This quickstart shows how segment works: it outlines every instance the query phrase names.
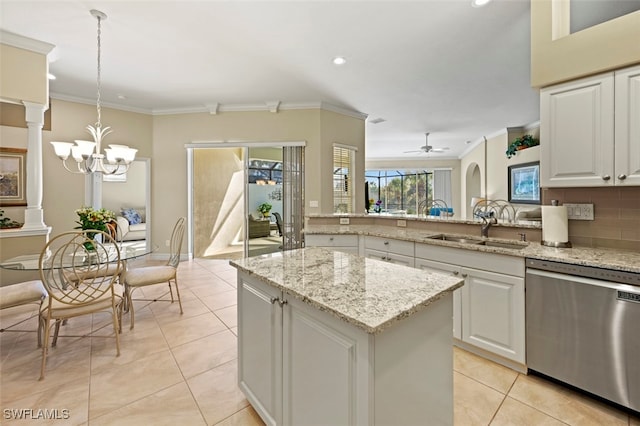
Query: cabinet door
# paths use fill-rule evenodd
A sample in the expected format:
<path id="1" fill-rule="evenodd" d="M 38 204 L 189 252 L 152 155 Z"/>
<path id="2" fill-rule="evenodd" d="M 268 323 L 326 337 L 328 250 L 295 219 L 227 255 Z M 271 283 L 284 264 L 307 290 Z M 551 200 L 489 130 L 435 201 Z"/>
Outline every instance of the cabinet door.
<path id="1" fill-rule="evenodd" d="M 640 185 L 640 65 L 615 73 L 615 79 L 615 178 L 616 185 Z"/>
<path id="2" fill-rule="evenodd" d="M 541 90 L 541 107 L 540 146 L 541 162 L 540 166 L 542 187 L 610 186 L 614 185 L 614 79 L 613 72 L 547 88 Z"/>
<path id="3" fill-rule="evenodd" d="M 368 419 L 368 384 L 369 366 L 367 353 L 369 344 L 367 335 L 330 316 L 289 297 L 283 311 L 283 425 L 359 425 L 372 424 Z"/>
<path id="4" fill-rule="evenodd" d="M 249 282 L 240 274 L 238 280 L 239 293 L 238 302 L 238 329 L 239 355 L 238 376 L 239 386 L 252 405 L 268 425 L 282 424 L 282 310 L 277 302 L 272 304 L 272 300 L 278 299 L 281 293 L 273 288 L 265 284 L 254 282 Z"/>
<path id="5" fill-rule="evenodd" d="M 469 343 L 520 363 L 525 363 L 525 341 L 524 282 L 523 278 L 476 270 L 463 268 L 462 273 L 466 280 L 462 290 L 462 340 Z"/>
<path id="6" fill-rule="evenodd" d="M 416 258 L 415 261 L 415 267 L 419 269 L 426 269 L 459 276 L 461 267 L 445 263 L 431 261 L 426 259 Z M 453 291 L 453 337 L 462 340 L 462 304 L 461 300 L 462 288 L 460 288 Z"/>

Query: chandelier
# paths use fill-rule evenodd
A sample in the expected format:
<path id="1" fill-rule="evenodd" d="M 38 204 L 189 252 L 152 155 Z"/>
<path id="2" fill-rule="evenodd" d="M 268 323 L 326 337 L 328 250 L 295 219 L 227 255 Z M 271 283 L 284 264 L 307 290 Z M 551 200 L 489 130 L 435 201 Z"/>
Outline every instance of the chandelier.
<path id="1" fill-rule="evenodd" d="M 97 121 L 94 126 L 89 125 L 85 128 L 93 137 L 94 141 L 75 140 L 75 144 L 68 142 L 51 142 L 57 156 L 61 159 L 66 170 L 73 173 L 89 174 L 96 172 L 113 175 L 120 175 L 126 173 L 130 164 L 135 158 L 137 150 L 124 145 L 111 145 L 104 149 L 105 154 L 101 154 L 101 143 L 104 137 L 112 132 L 110 127 L 102 127 L 101 116 L 101 21 L 106 19 L 107 15 L 100 11 L 94 9 L 89 12 L 98 20 L 97 33 Z M 76 161 L 77 169 L 69 168 L 66 161 L 70 156 Z"/>

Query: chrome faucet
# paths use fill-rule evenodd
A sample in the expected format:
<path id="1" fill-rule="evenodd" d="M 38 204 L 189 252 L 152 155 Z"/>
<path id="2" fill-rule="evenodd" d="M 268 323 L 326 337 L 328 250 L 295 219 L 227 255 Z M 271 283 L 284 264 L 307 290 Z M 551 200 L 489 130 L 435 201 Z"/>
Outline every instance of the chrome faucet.
<path id="1" fill-rule="evenodd" d="M 490 216 L 488 220 L 487 217 L 483 216 L 481 217 L 483 222 L 483 223 L 481 227 L 481 236 L 484 238 L 488 238 L 488 235 L 490 227 L 494 224 L 498 223 L 497 219 L 493 216 Z"/>

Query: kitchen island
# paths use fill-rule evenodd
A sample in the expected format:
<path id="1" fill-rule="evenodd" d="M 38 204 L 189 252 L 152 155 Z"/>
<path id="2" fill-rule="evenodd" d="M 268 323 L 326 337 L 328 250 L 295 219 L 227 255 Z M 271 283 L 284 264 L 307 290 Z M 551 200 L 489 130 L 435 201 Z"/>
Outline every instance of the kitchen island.
<path id="1" fill-rule="evenodd" d="M 453 424 L 452 292 L 463 284 L 463 279 L 433 271 L 416 269 L 319 248 L 307 248 L 229 262 L 238 269 L 238 297 L 239 387 L 267 425 L 380 425 Z"/>

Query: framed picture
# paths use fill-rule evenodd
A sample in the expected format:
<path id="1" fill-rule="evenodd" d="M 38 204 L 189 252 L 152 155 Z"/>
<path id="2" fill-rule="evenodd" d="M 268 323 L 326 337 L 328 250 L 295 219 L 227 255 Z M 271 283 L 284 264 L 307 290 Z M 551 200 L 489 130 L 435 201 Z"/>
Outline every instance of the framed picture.
<path id="1" fill-rule="evenodd" d="M 540 204 L 540 175 L 539 162 L 532 162 L 509 166 L 508 169 L 508 184 L 509 192 L 508 201 L 512 203 L 521 204 Z"/>
<path id="2" fill-rule="evenodd" d="M 26 178 L 25 174 L 27 149 L 5 148 L 0 147 L 0 206 L 26 206 Z"/>

